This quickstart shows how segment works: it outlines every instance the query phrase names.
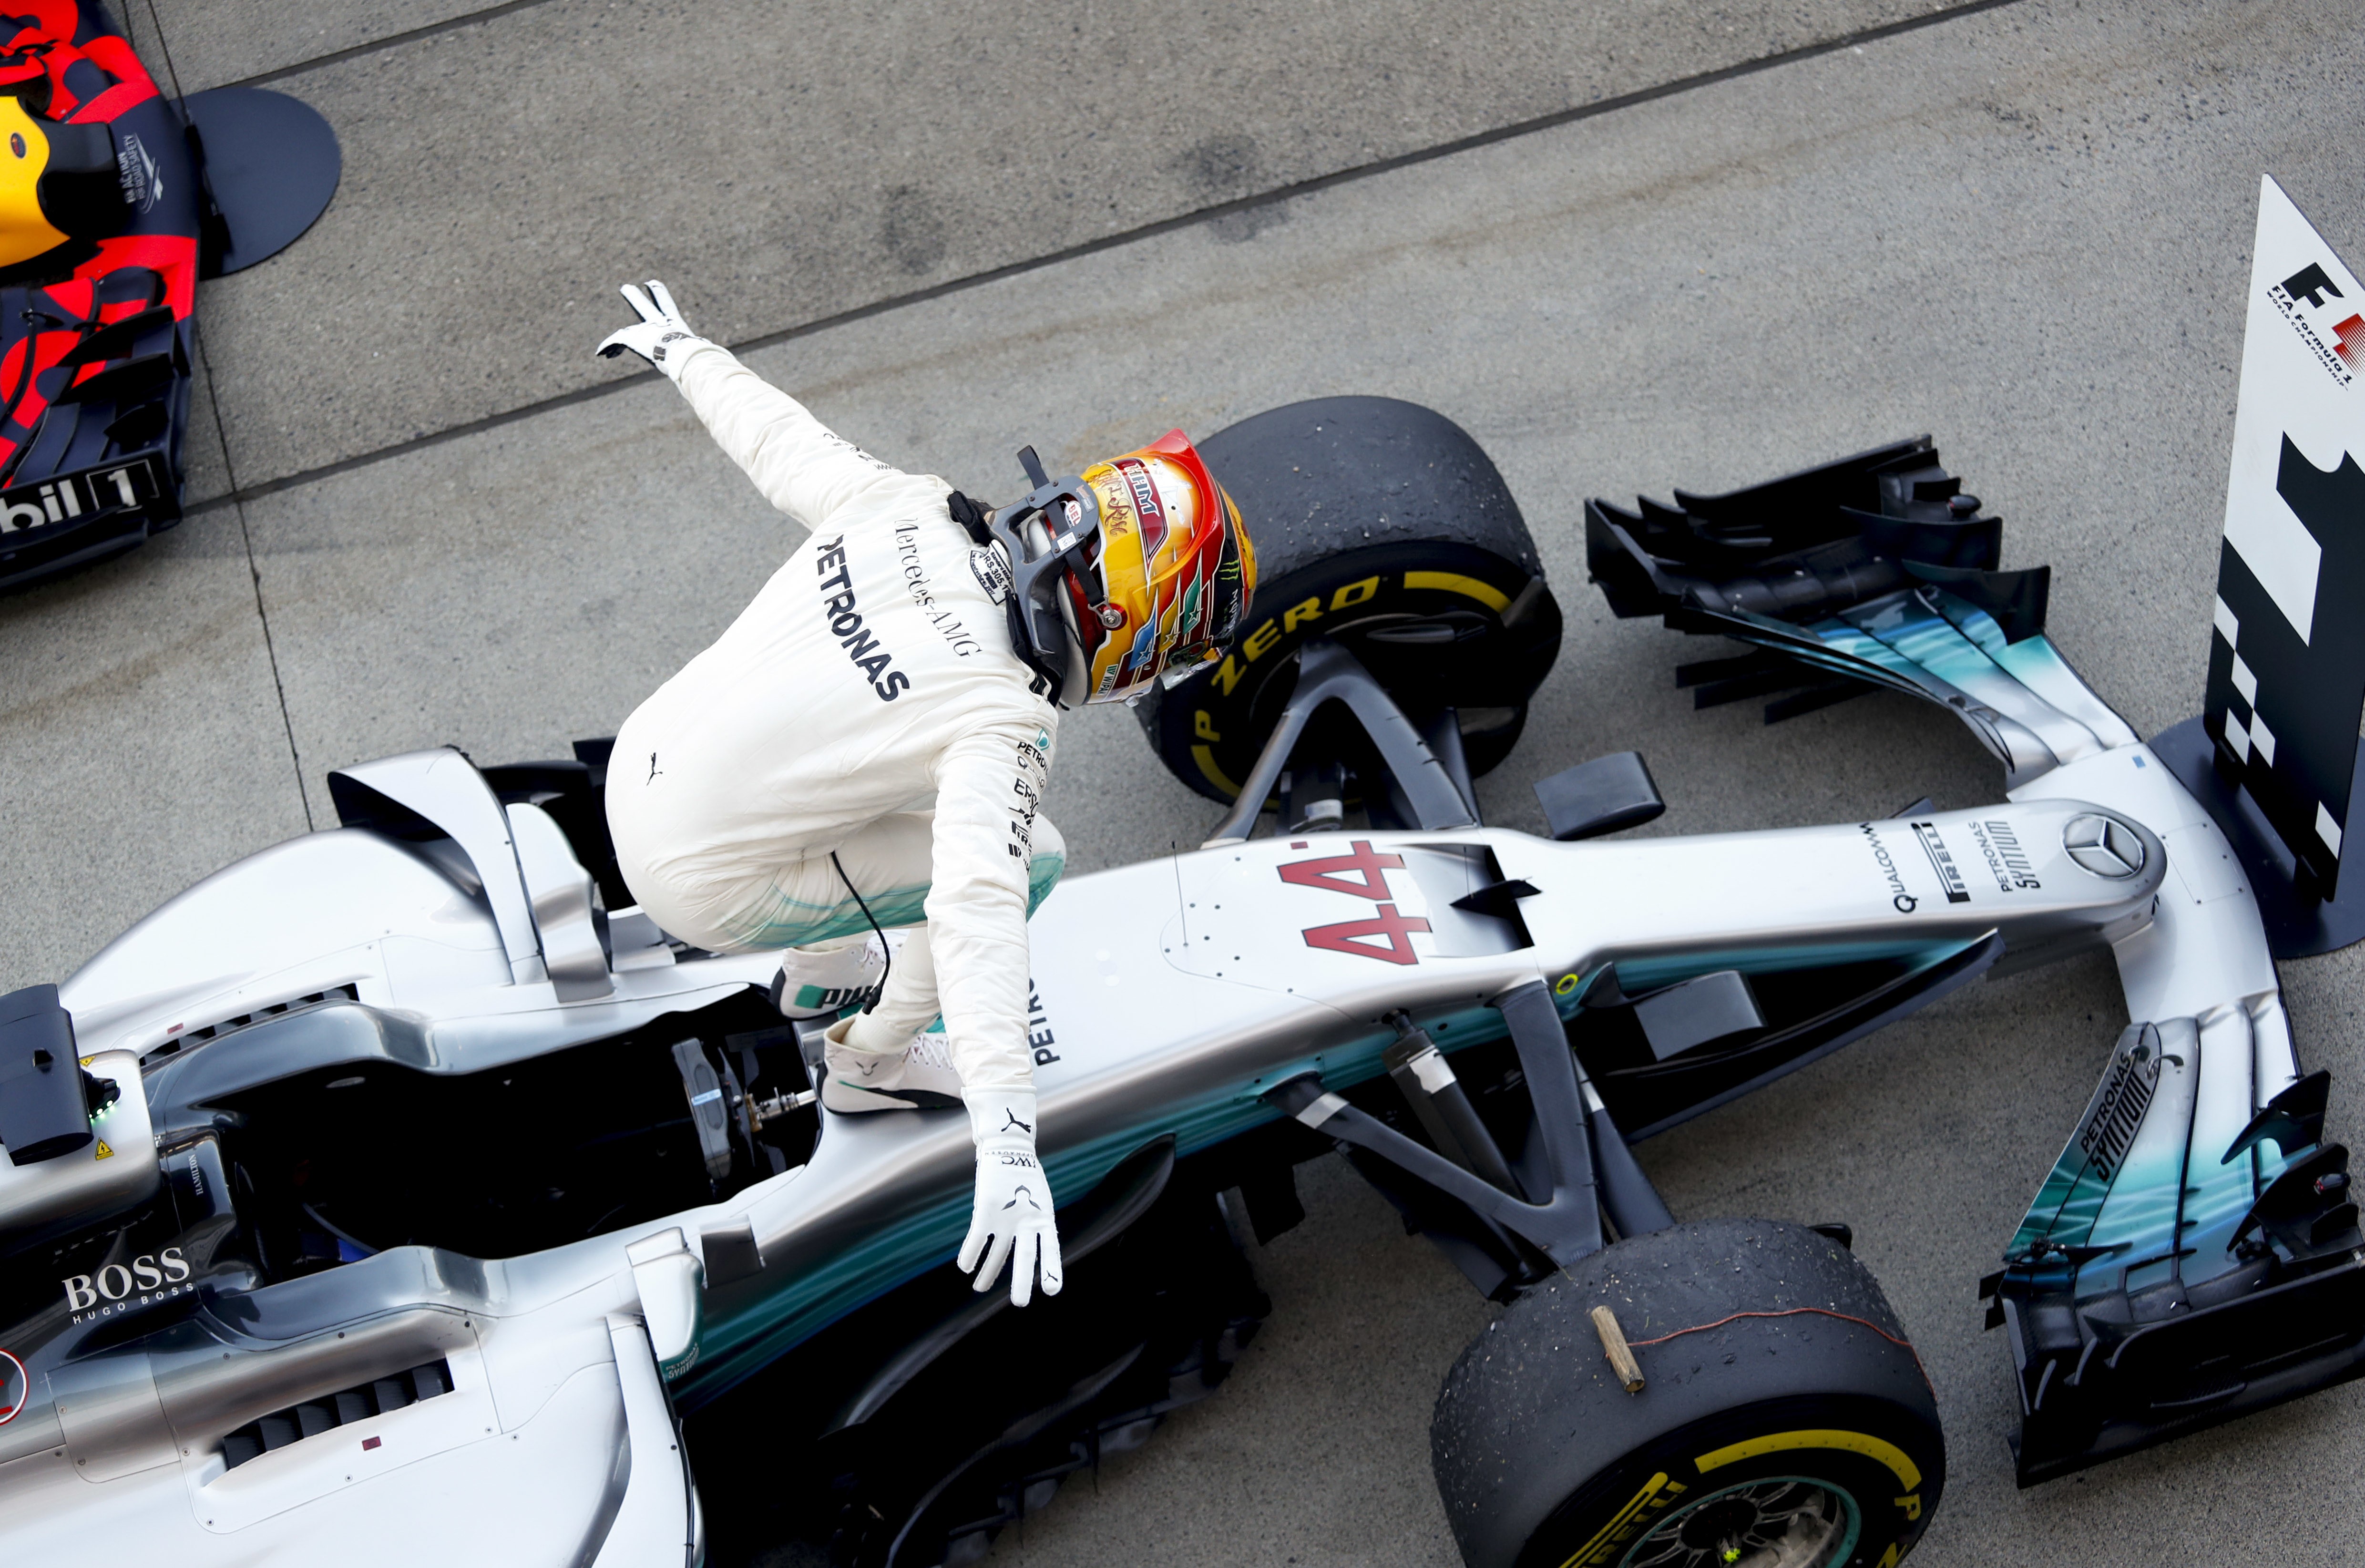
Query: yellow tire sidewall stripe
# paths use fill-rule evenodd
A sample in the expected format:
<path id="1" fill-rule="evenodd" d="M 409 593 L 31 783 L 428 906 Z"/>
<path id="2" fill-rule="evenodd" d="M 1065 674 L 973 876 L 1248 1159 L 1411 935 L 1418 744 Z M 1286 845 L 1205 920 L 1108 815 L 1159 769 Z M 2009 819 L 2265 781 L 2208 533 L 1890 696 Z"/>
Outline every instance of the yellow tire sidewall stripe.
<path id="1" fill-rule="evenodd" d="M 1440 571 L 1409 570 L 1400 574 L 1399 590 L 1425 590 L 1447 592 L 1475 601 L 1499 615 L 1509 607 L 1511 597 L 1486 581 L 1463 574 Z M 1283 634 L 1294 634 L 1298 627 L 1284 616 L 1269 618 L 1240 642 L 1242 645 L 1226 657 L 1212 686 L 1226 700 L 1247 670 L 1234 662 L 1243 655 L 1250 665 L 1272 650 Z M 1216 763 L 1211 745 L 1201 744 L 1191 746 L 1191 754 L 1202 775 L 1227 797 L 1237 798 L 1239 790 Z M 1333 611 L 1366 603 L 1379 595 L 1382 577 L 1374 577 L 1339 588 L 1328 607 Z M 1347 591 L 1368 587 L 1370 591 L 1352 600 L 1340 603 Z M 1232 676 L 1228 684 L 1219 678 L 1228 673 Z M 1308 634 L 1320 634 L 1318 625 Z"/>
<path id="2" fill-rule="evenodd" d="M 1565 1560 L 1560 1568 L 1575 1568 L 1592 1559 L 1606 1543 L 1615 1543 L 1620 1531 L 1649 1505 L 1662 1490 L 1668 1487 L 1670 1479 L 1664 1472 L 1660 1472 L 1589 1540 Z M 1678 1494 L 1685 1489 L 1678 1485 L 1674 1488 Z"/>
<path id="3" fill-rule="evenodd" d="M 1192 745 L 1192 755 L 1204 775 L 1227 796 L 1237 800 L 1241 787 L 1225 775 L 1215 760 L 1212 747 L 1204 743 Z"/>
<path id="4" fill-rule="evenodd" d="M 1510 597 L 1486 582 L 1465 575 L 1445 572 L 1412 570 L 1403 573 L 1402 583 L 1405 589 L 1431 589 L 1450 592 L 1476 600 L 1499 614 L 1509 607 Z"/>
<path id="5" fill-rule="evenodd" d="M 1838 1429 L 1804 1429 L 1762 1436 L 1716 1450 L 1695 1459 L 1696 1467 L 1704 1476 L 1712 1470 L 1773 1452 L 1808 1449 L 1834 1450 L 1856 1453 L 1879 1462 L 1895 1473 L 1909 1493 L 1918 1491 L 1922 1478 L 1916 1463 L 1897 1446 L 1870 1435 Z"/>

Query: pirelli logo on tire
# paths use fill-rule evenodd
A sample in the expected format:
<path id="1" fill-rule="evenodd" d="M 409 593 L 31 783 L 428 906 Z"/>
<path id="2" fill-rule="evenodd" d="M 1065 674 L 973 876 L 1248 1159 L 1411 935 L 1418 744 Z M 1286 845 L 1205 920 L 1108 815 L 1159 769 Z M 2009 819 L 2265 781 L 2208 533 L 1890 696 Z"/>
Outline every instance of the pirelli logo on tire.
<path id="1" fill-rule="evenodd" d="M 1329 616 L 1335 617 L 1377 599 L 1390 579 L 1385 575 L 1374 575 L 1337 587 L 1327 598 L 1315 594 L 1267 619 L 1243 637 L 1217 668 L 1211 684 L 1221 695 L 1229 697 L 1249 668 L 1278 644 L 1283 637 Z M 1452 572 L 1411 570 L 1399 575 L 1395 584 L 1407 590 L 1429 589 L 1459 594 L 1500 615 L 1511 603 L 1510 596 L 1480 578 Z"/>
<path id="2" fill-rule="evenodd" d="M 1559 1568 L 1593 1568 L 1612 1561 L 1620 1549 L 1647 1528 L 1655 1513 L 1679 1501 L 1687 1489 L 1683 1483 L 1674 1482 L 1664 1471 L 1655 1474 L 1593 1538 L 1568 1557 Z"/>
<path id="3" fill-rule="evenodd" d="M 1432 541 L 1374 545 L 1313 561 L 1259 585 L 1252 617 L 1221 660 L 1159 699 L 1143 715 L 1154 746 L 1175 775 L 1212 800 L 1233 801 L 1294 681 L 1295 654 L 1317 636 L 1339 640 L 1408 708 L 1453 707 L 1460 712 L 1471 766 L 1482 773 L 1510 748 L 1528 698 L 1548 671 L 1559 640 L 1559 611 L 1541 578 L 1519 563 L 1473 544 Z"/>

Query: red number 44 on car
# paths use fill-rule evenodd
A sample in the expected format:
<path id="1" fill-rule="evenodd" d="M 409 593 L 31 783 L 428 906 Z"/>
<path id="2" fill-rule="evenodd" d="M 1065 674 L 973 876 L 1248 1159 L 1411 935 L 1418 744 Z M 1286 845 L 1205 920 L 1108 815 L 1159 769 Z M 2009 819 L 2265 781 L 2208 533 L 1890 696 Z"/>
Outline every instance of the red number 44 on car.
<path id="1" fill-rule="evenodd" d="M 1378 906 L 1372 917 L 1303 929 L 1302 937 L 1310 947 L 1330 950 L 1401 965 L 1415 965 L 1419 961 L 1409 935 L 1431 930 L 1427 918 L 1400 914 L 1386 881 L 1385 871 L 1404 868 L 1401 856 L 1376 854 L 1369 841 L 1351 841 L 1350 855 L 1317 857 L 1278 867 L 1283 881 L 1370 899 Z"/>

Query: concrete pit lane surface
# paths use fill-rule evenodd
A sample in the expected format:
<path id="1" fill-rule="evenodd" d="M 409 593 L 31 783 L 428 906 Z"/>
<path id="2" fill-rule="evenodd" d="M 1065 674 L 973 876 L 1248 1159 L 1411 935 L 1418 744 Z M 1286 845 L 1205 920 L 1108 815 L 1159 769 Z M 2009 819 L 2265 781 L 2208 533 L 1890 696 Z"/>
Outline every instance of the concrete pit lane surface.
<path id="1" fill-rule="evenodd" d="M 864 447 L 993 499 L 1014 491 L 1024 442 L 1058 467 L 1306 397 L 1362 391 L 1433 405 L 1477 436 L 1521 500 L 1569 621 L 1565 648 L 1512 761 L 1480 785 L 1488 820 L 1541 831 L 1530 780 L 1605 751 L 1642 749 L 1670 804 L 1650 834 L 1845 820 L 1995 797 L 1999 770 L 1944 714 L 1875 695 L 1768 729 L 1751 702 L 1694 713 L 1670 670 L 1721 649 L 1609 615 L 1583 579 L 1581 500 L 1730 487 L 1922 431 L 2006 523 L 2006 566 L 2055 565 L 2050 632 L 2099 691 L 2147 734 L 2199 710 L 2259 174 L 2270 171 L 2351 262 L 2365 260 L 2365 11 L 2308 4 L 1784 4 L 1406 5 L 784 7 L 762 5 L 137 3 L 125 18 L 150 65 L 188 89 L 258 78 L 317 105 L 343 140 L 346 185 L 316 230 L 280 258 L 203 290 L 204 360 L 188 522 L 133 554 L 0 599 L 0 989 L 59 978 L 157 902 L 231 857 L 333 818 L 322 778 L 334 766 L 448 741 L 486 760 L 545 756 L 614 724 L 731 618 L 795 542 L 657 378 L 592 360 L 627 277 L 666 277 L 689 316 Z M 1972 1298 L 2091 1089 L 2124 1015 L 2108 961 L 2090 958 L 1978 987 L 1640 1150 L 1676 1213 L 1844 1220 L 1918 1343 L 1952 1439 L 1948 1495 L 1916 1564 L 2352 1561 L 2365 1486 L 2343 1457 L 2365 1430 L 2365 1392 L 2340 1389 L 2023 1494 L 2012 1484 L 2010 1359 Z M 1426 1421 L 1440 1375 L 1492 1310 L 1334 1160 L 1302 1171 L 1309 1221 L 1254 1254 L 1275 1315 L 1227 1387 L 999 1540 L 991 1562 L 1444 1565 L 1456 1561 L 1429 1480 Z M 1164 774 L 1122 711 L 1071 715 L 1047 801 L 1081 871 L 1194 843 L 1217 813 Z M 2333 1137 L 2359 1126 L 2365 949 L 2283 967 L 2303 1064 L 2334 1071 Z"/>

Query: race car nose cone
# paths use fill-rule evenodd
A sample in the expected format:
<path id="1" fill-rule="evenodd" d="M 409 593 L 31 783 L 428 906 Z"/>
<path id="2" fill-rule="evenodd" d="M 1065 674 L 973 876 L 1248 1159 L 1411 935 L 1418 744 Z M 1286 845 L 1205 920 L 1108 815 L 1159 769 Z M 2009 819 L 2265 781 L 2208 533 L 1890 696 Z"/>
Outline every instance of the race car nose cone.
<path id="1" fill-rule="evenodd" d="M 2098 813 L 2086 813 L 2074 818 L 2064 827 L 2064 845 L 2068 853 L 2081 868 L 2097 876 L 2116 879 L 2130 878 L 2142 871 L 2147 856 L 2140 836 L 2124 823 Z"/>

